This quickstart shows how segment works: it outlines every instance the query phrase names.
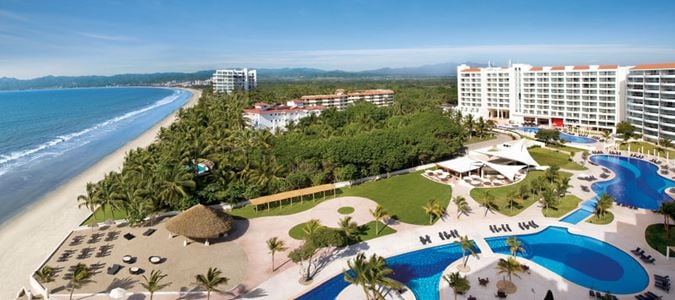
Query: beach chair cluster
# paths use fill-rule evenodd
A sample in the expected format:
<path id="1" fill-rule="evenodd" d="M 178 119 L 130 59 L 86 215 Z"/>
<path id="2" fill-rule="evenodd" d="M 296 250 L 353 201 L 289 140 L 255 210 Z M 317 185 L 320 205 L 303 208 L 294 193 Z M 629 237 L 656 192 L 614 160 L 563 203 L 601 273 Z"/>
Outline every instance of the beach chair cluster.
<path id="1" fill-rule="evenodd" d="M 460 238 L 460 236 L 459 232 L 455 229 L 454 230 L 446 231 L 442 231 L 438 232 L 438 235 L 441 240 L 449 240 L 453 238 L 456 239 Z M 427 235 L 423 235 L 425 236 L 419 236 L 419 240 L 422 245 L 425 245 L 433 243 L 432 242 L 431 236 Z"/>
<path id="2" fill-rule="evenodd" d="M 655 287 L 656 287 L 669 293 L 671 284 L 670 279 L 668 275 L 664 276 L 654 274 Z"/>
<path id="3" fill-rule="evenodd" d="M 589 290 L 589 295 L 591 299 L 608 300 L 618 300 L 618 298 L 614 295 L 608 292 L 603 293 L 599 291 Z"/>
<path id="4" fill-rule="evenodd" d="M 642 300 L 660 300 L 664 298 L 661 296 L 659 296 L 650 291 L 648 291 L 642 294 L 635 295 L 635 299 Z"/>
<path id="5" fill-rule="evenodd" d="M 519 222 L 518 225 L 521 230 L 524 230 L 535 229 L 539 227 L 538 223 L 537 225 L 533 220 L 528 221 L 530 222 Z"/>
<path id="6" fill-rule="evenodd" d="M 501 224 L 501 226 L 493 225 L 489 225 L 489 229 L 490 229 L 492 233 L 498 233 L 503 231 L 506 232 L 512 232 L 511 228 L 510 228 L 509 224 Z"/>
<path id="7" fill-rule="evenodd" d="M 634 153 L 629 156 L 631 157 L 640 159 L 644 158 L 644 155 L 640 154 L 636 154 Z"/>
<path id="8" fill-rule="evenodd" d="M 638 208 L 637 206 L 625 204 L 618 202 L 616 202 L 617 206 L 624 207 L 635 210 L 639 209 Z"/>
<path id="9" fill-rule="evenodd" d="M 631 250 L 631 251 L 634 255 L 639 256 L 642 261 L 646 263 L 649 263 L 654 264 L 655 260 L 651 255 L 645 255 L 645 251 L 639 247 L 635 248 L 637 249 Z"/>

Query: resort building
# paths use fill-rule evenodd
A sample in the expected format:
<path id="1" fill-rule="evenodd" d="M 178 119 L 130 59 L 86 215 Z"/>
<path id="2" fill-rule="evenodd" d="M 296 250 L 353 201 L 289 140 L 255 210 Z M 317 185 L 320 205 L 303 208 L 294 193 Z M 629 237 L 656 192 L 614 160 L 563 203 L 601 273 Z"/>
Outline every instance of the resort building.
<path id="1" fill-rule="evenodd" d="M 480 68 L 472 68 L 466 65 L 458 65 L 458 107 L 461 112 L 487 118 L 506 120 L 522 123 L 532 123 L 557 127 L 576 126 L 593 130 L 614 130 L 615 124 L 624 119 L 624 104 L 623 100 L 625 81 L 629 68 L 615 65 L 559 66 L 538 67 L 523 64 L 515 64 L 505 68 L 496 67 Z"/>
<path id="2" fill-rule="evenodd" d="M 253 108 L 244 110 L 243 116 L 247 119 L 250 126 L 255 129 L 261 129 L 273 131 L 280 130 L 285 130 L 287 126 L 304 118 L 313 115 L 319 115 L 325 108 L 322 106 L 306 106 L 299 100 L 287 101 L 286 105 L 276 104 L 278 105 L 272 105 L 265 103 L 256 103 Z"/>
<path id="3" fill-rule="evenodd" d="M 239 90 L 248 91 L 254 89 L 257 85 L 257 74 L 255 69 L 250 69 L 245 68 L 241 69 L 228 69 L 216 70 L 212 78 L 212 83 L 214 92 L 225 92 L 230 93 L 235 90 Z"/>
<path id="4" fill-rule="evenodd" d="M 632 68 L 628 74 L 627 83 L 626 103 L 627 119 L 645 139 L 655 141 L 664 138 L 675 140 L 675 63 L 669 64 L 651 64 L 639 65 Z"/>
<path id="5" fill-rule="evenodd" d="M 381 107 L 388 106 L 393 103 L 395 93 L 393 90 L 381 89 L 376 89 L 351 92 L 346 92 L 342 89 L 337 89 L 335 94 L 325 95 L 309 95 L 303 96 L 299 99 L 304 103 L 305 106 L 322 106 L 328 108 L 334 107 L 339 110 L 343 110 L 349 105 L 353 104 L 360 101 L 364 101 L 369 102 Z"/>

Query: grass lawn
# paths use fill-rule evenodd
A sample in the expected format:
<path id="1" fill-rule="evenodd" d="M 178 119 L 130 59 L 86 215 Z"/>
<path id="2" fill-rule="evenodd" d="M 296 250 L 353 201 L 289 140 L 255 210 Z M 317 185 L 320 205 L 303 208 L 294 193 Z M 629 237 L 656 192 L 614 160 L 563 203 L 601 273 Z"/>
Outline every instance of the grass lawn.
<path id="1" fill-rule="evenodd" d="M 624 150 L 628 150 L 628 144 L 632 145 L 631 146 L 631 151 L 633 152 L 641 150 L 643 146 L 644 148 L 644 152 L 646 153 L 648 152 L 652 154 L 655 148 L 660 149 L 656 152 L 660 153 L 661 157 L 665 157 L 665 149 L 661 147 L 658 147 L 650 143 L 644 142 L 631 142 L 629 143 L 621 143 L 619 147 L 619 149 Z M 675 154 L 675 151 L 673 150 L 668 150 L 669 154 L 669 156 L 672 160 Z"/>
<path id="2" fill-rule="evenodd" d="M 508 204 L 508 197 L 510 193 L 518 191 L 521 185 L 529 183 L 536 180 L 543 180 L 544 172 L 542 171 L 530 171 L 525 179 L 515 184 L 503 187 L 487 188 L 475 188 L 471 190 L 470 194 L 472 198 L 481 203 L 484 198 L 485 193 L 488 192 L 494 197 L 497 205 L 497 211 L 507 216 L 515 216 L 534 203 L 537 199 L 531 196 L 527 198 L 518 205 L 514 205 L 512 211 Z M 573 174 L 565 172 L 559 172 L 563 176 L 569 177 Z"/>
<path id="3" fill-rule="evenodd" d="M 542 148 L 537 147 L 535 148 L 531 148 L 528 150 L 531 155 L 539 164 L 549 166 L 557 166 L 562 169 L 577 170 L 587 170 L 587 168 L 569 160 L 571 158 L 566 154 L 557 152 Z"/>
<path id="4" fill-rule="evenodd" d="M 494 134 L 492 135 L 486 135 L 481 138 L 482 137 L 477 136 L 473 136 L 466 141 L 465 144 L 471 144 L 486 141 L 496 139 L 496 135 Z"/>
<path id="5" fill-rule="evenodd" d="M 579 203 L 581 199 L 573 195 L 565 195 L 561 200 L 557 208 L 550 208 L 547 210 L 541 209 L 545 217 L 549 217 L 558 218 L 577 208 Z"/>
<path id="6" fill-rule="evenodd" d="M 648 226 L 645 231 L 645 237 L 649 245 L 654 249 L 666 256 L 666 246 L 675 246 L 675 225 L 669 225 L 670 236 L 667 240 L 665 237 L 665 229 L 663 223 L 656 223 Z M 671 257 L 675 257 L 675 251 L 671 251 Z"/>
<path id="7" fill-rule="evenodd" d="M 429 217 L 421 207 L 430 200 L 435 199 L 437 203 L 444 207 L 448 206 L 452 193 L 451 187 L 446 185 L 440 184 L 427 179 L 420 175 L 421 171 L 408 174 L 396 176 L 387 179 L 371 182 L 364 183 L 360 185 L 342 189 L 340 196 L 358 196 L 371 199 L 384 207 L 387 212 L 394 218 L 405 223 L 421 225 L 428 225 L 429 221 Z"/>
<path id="8" fill-rule="evenodd" d="M 362 242 L 364 241 L 394 233 L 397 231 L 390 227 L 385 227 L 384 223 L 380 222 L 379 228 L 380 232 L 378 236 L 375 235 L 376 226 L 375 225 L 376 221 L 372 221 L 361 225 L 363 229 L 359 235 Z M 306 223 L 301 223 L 294 226 L 289 230 L 289 236 L 294 239 L 298 240 L 302 240 L 304 237 L 303 229 Z"/>
<path id="9" fill-rule="evenodd" d="M 245 218 L 251 218 L 271 216 L 289 215 L 304 211 L 309 209 L 328 199 L 333 199 L 332 195 L 321 198 L 317 198 L 314 200 L 306 200 L 303 202 L 297 199 L 291 203 L 288 201 L 284 201 L 284 205 L 272 207 L 268 210 L 267 208 L 262 208 L 258 211 L 255 210 L 253 205 L 248 205 L 244 207 L 234 209 L 228 214 Z"/>
<path id="10" fill-rule="evenodd" d="M 583 152 L 587 152 L 587 150 L 569 146 L 564 145 L 550 144 L 551 145 L 547 145 L 547 147 L 553 148 L 564 151 L 572 153 Z"/>
<path id="11" fill-rule="evenodd" d="M 595 214 L 593 216 L 586 220 L 586 222 L 593 224 L 600 225 L 604 225 L 609 224 L 613 221 L 614 217 L 612 213 L 608 211 L 601 217 Z"/>
<path id="12" fill-rule="evenodd" d="M 338 213 L 345 215 L 347 215 L 352 213 L 356 210 L 354 208 L 349 206 L 345 206 L 338 209 Z"/>
<path id="13" fill-rule="evenodd" d="M 81 224 L 87 225 L 93 222 L 99 223 L 108 220 L 116 220 L 125 219 L 127 216 L 127 212 L 125 208 L 119 209 L 115 209 L 105 208 L 99 207 L 101 208 L 96 209 L 94 213 Z"/>

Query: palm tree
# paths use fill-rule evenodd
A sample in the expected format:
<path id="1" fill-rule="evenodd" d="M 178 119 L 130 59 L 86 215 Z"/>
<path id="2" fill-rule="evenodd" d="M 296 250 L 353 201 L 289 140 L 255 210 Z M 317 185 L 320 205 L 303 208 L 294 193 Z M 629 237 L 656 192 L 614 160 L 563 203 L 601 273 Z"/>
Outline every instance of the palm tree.
<path id="1" fill-rule="evenodd" d="M 544 175 L 545 179 L 550 183 L 552 183 L 556 181 L 558 179 L 559 175 L 559 167 L 557 166 L 551 166 L 545 171 Z"/>
<path id="2" fill-rule="evenodd" d="M 462 264 L 464 268 L 466 268 L 469 257 L 472 256 L 477 257 L 477 256 L 474 250 L 473 250 L 476 246 L 474 242 L 473 241 L 469 239 L 467 235 L 466 235 L 462 237 L 461 236 L 458 242 L 462 250 L 463 264 Z M 467 255 L 467 253 L 469 254 L 471 255 Z"/>
<path id="3" fill-rule="evenodd" d="M 457 217 L 458 220 L 460 216 L 462 214 L 469 216 L 468 215 L 471 211 L 471 209 L 467 201 L 464 197 L 460 196 L 455 196 L 452 201 L 457 207 L 458 212 Z"/>
<path id="4" fill-rule="evenodd" d="M 595 212 L 598 217 L 600 217 L 604 216 L 607 210 L 612 207 L 614 200 L 609 194 L 605 193 L 603 193 L 598 200 L 595 208 Z"/>
<path id="5" fill-rule="evenodd" d="M 377 205 L 376 209 L 374 210 L 371 209 L 370 212 L 374 219 L 376 228 L 375 235 L 378 236 L 380 232 L 379 229 L 379 225 L 382 220 L 386 219 L 389 215 L 387 211 L 381 205 Z"/>
<path id="6" fill-rule="evenodd" d="M 459 272 L 455 272 L 448 274 L 444 275 L 443 278 L 453 290 L 455 300 L 456 300 L 458 294 L 463 294 L 470 289 L 470 285 L 469 281 L 465 276 L 461 276 Z"/>
<path id="7" fill-rule="evenodd" d="M 510 194 L 507 195 L 507 199 L 509 206 L 509 210 L 512 211 L 513 209 L 514 204 L 518 204 L 519 202 L 517 201 L 520 196 L 519 195 L 518 191 L 514 190 L 508 193 Z"/>
<path id="8" fill-rule="evenodd" d="M 469 135 L 469 138 L 473 137 L 472 136 L 473 131 L 475 127 L 475 122 L 473 118 L 473 115 L 469 114 L 465 116 L 464 117 L 464 128 L 468 131 Z"/>
<path id="9" fill-rule="evenodd" d="M 436 200 L 434 199 L 430 200 L 429 200 L 422 208 L 429 217 L 429 224 L 432 224 L 434 216 L 435 216 L 437 207 Z"/>
<path id="10" fill-rule="evenodd" d="M 305 236 L 305 238 L 307 238 L 311 236 L 321 227 L 320 220 L 316 219 L 312 219 L 306 223 L 303 228 L 303 232 Z"/>
<path id="11" fill-rule="evenodd" d="M 557 190 L 561 198 L 562 197 L 567 193 L 567 191 L 571 186 L 569 182 L 570 182 L 570 177 L 561 177 L 558 182 L 557 185 Z"/>
<path id="12" fill-rule="evenodd" d="M 272 269 L 273 273 L 276 269 L 275 268 L 274 258 L 276 252 L 282 252 L 286 250 L 285 244 L 283 240 L 278 239 L 278 237 L 272 237 L 266 241 L 268 250 L 269 250 L 272 257 Z"/>
<path id="13" fill-rule="evenodd" d="M 170 284 L 159 284 L 167 275 L 162 273 L 160 270 L 151 270 L 150 277 L 142 276 L 145 282 L 140 284 L 150 293 L 150 300 L 152 300 L 155 292 L 160 290 Z"/>
<path id="14" fill-rule="evenodd" d="M 558 195 L 551 186 L 547 186 L 541 191 L 539 201 L 544 207 L 546 213 L 550 207 L 554 207 L 557 206 L 558 200 Z"/>
<path id="15" fill-rule="evenodd" d="M 362 287 L 367 299 L 384 299 L 381 290 L 384 288 L 390 288 L 397 289 L 401 287 L 401 283 L 389 277 L 394 271 L 386 265 L 386 261 L 381 257 L 374 254 L 367 260 L 365 256 L 361 251 L 353 260 L 348 262 L 349 270 L 344 270 L 344 280 L 352 284 Z"/>
<path id="16" fill-rule="evenodd" d="M 40 283 L 47 283 L 53 281 L 55 273 L 54 272 L 54 268 L 51 267 L 47 265 L 44 266 L 44 267 L 37 271 L 35 275 Z"/>
<path id="17" fill-rule="evenodd" d="M 669 231 L 670 227 L 669 223 L 671 218 L 675 219 L 675 202 L 663 202 L 659 208 L 658 212 L 662 214 L 664 218 L 664 223 L 663 221 L 664 227 L 665 239 L 668 240 L 670 236 L 670 235 Z"/>
<path id="18" fill-rule="evenodd" d="M 512 236 L 507 239 L 506 243 L 509 247 L 511 255 L 515 258 L 518 252 L 522 253 L 526 252 L 525 251 L 520 240 L 519 240 L 514 236 Z"/>
<path id="19" fill-rule="evenodd" d="M 495 197 L 491 193 L 487 192 L 485 192 L 483 196 L 483 200 L 480 205 L 486 208 L 484 216 L 486 216 L 488 212 L 488 211 L 492 211 L 494 209 L 498 209 L 498 205 L 497 205 Z"/>
<path id="20" fill-rule="evenodd" d="M 207 300 L 209 300 L 211 292 L 216 292 L 220 293 L 223 291 L 218 290 L 217 287 L 223 284 L 227 284 L 229 279 L 220 275 L 223 273 L 217 268 L 209 268 L 206 275 L 200 274 L 195 277 L 197 284 L 197 286 L 207 290 Z"/>
<path id="21" fill-rule="evenodd" d="M 523 268 L 521 264 L 516 260 L 512 257 L 508 257 L 508 259 L 501 258 L 497 264 L 496 268 L 498 269 L 498 274 L 507 274 L 509 281 L 512 282 L 512 275 L 521 278 L 518 274 L 523 272 Z"/>
<path id="22" fill-rule="evenodd" d="M 359 238 L 359 227 L 357 223 L 352 221 L 352 217 L 348 216 L 347 216 L 340 219 L 338 225 L 340 229 L 344 232 L 348 239 L 352 241 L 357 241 Z"/>
<path id="23" fill-rule="evenodd" d="M 372 281 L 369 276 L 369 267 L 364 253 L 360 252 L 353 260 L 348 261 L 349 271 L 344 271 L 343 273 L 345 281 L 351 284 L 356 285 L 362 287 L 364 293 L 367 299 L 370 299 L 369 286 L 370 282 Z"/>
<path id="24" fill-rule="evenodd" d="M 78 263 L 75 267 L 69 284 L 70 288 L 70 299 L 72 300 L 75 289 L 79 288 L 83 285 L 90 281 L 91 273 L 90 269 L 86 265 L 82 263 Z"/>
<path id="25" fill-rule="evenodd" d="M 373 292 L 374 299 L 384 299 L 383 295 L 381 290 L 385 288 L 394 289 L 400 289 L 402 286 L 402 284 L 389 276 L 393 273 L 393 270 L 387 266 L 385 259 L 383 257 L 373 254 L 370 258 L 368 264 L 370 268 L 370 272 L 372 275 L 372 285 L 371 289 Z"/>

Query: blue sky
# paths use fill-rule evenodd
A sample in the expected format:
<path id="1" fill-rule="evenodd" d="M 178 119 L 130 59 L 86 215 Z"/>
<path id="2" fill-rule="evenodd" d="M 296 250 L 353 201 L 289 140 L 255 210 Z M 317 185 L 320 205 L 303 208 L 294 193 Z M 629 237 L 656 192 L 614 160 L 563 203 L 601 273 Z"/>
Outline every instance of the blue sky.
<path id="1" fill-rule="evenodd" d="M 233 66 L 270 67 L 314 67 L 326 69 L 360 70 L 384 67 L 396 67 L 449 62 L 494 62 L 505 65 L 509 60 L 538 65 L 613 63 L 630 64 L 675 61 L 675 1 L 404 1 L 357 0 L 307 1 L 111 1 L 64 1 L 0 0 L 0 76 L 27 78 L 51 74 L 60 75 L 108 74 L 171 71 L 193 71 Z"/>

